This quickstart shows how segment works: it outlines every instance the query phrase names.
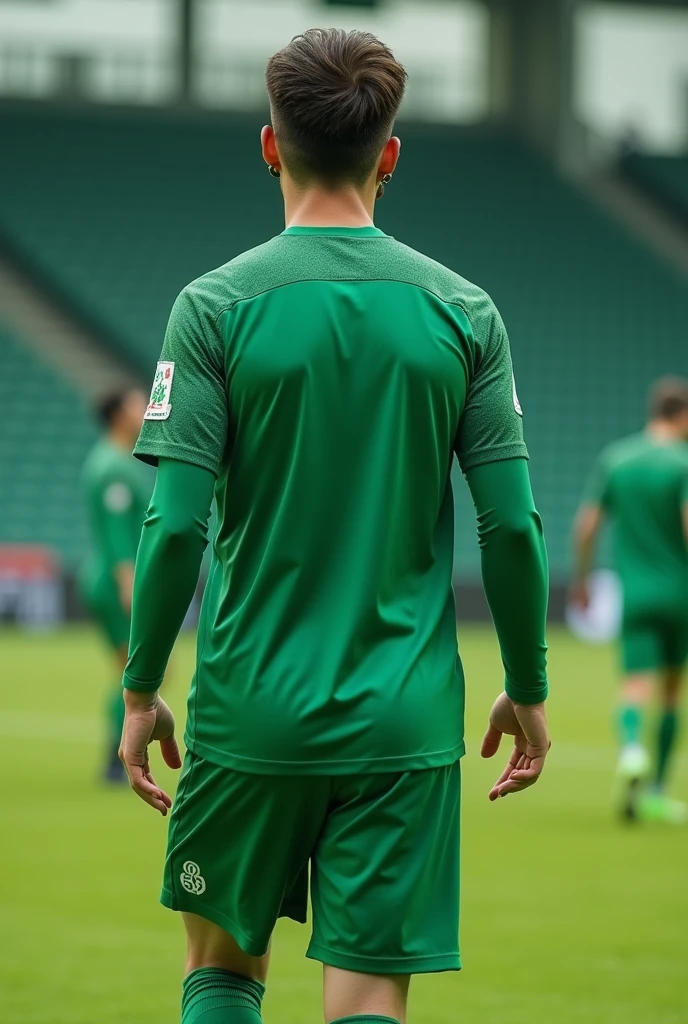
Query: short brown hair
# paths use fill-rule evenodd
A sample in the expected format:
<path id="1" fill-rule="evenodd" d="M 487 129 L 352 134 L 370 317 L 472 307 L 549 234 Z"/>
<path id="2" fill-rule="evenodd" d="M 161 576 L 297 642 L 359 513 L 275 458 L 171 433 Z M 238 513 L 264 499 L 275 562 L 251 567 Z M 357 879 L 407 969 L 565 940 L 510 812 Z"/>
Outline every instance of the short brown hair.
<path id="1" fill-rule="evenodd" d="M 651 419 L 672 420 L 682 413 L 688 410 L 688 381 L 678 377 L 664 377 L 657 381 L 651 389 L 649 403 L 649 414 Z"/>
<path id="2" fill-rule="evenodd" d="M 345 180 L 361 185 L 372 172 L 379 154 L 390 136 L 395 118 L 403 97 L 407 74 L 388 47 L 370 33 L 337 29 L 311 29 L 296 37 L 268 61 L 266 79 L 277 141 L 289 171 L 298 180 L 315 179 L 334 184 Z"/>

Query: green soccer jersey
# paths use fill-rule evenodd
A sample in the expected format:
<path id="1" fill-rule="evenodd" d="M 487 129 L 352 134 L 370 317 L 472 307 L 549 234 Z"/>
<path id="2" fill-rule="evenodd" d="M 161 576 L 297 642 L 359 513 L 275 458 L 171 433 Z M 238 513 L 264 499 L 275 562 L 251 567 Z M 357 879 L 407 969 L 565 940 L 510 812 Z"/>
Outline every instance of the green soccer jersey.
<path id="1" fill-rule="evenodd" d="M 464 684 L 458 652 L 452 588 L 453 514 L 450 469 L 454 451 L 464 471 L 490 461 L 526 457 L 507 336 L 494 304 L 479 288 L 374 228 L 298 228 L 293 228 L 186 287 L 173 308 L 137 454 L 149 463 L 165 457 L 192 463 L 215 473 L 218 526 L 199 630 L 197 668 L 190 696 L 186 741 L 193 752 L 223 766 L 257 773 L 335 774 L 418 769 L 451 763 L 463 754 Z"/>
<path id="2" fill-rule="evenodd" d="M 589 483 L 586 498 L 591 503 L 599 504 L 612 517 L 615 527 L 615 557 L 624 595 L 625 615 L 688 609 L 688 548 L 685 537 L 682 511 L 688 500 L 688 445 L 680 442 L 666 443 L 654 439 L 648 434 L 638 434 L 612 444 L 600 456 Z"/>
<path id="3" fill-rule="evenodd" d="M 114 567 L 121 562 L 134 562 L 150 492 L 140 467 L 128 452 L 104 437 L 93 447 L 86 460 L 83 471 L 83 484 L 91 536 L 90 576 L 100 573 L 112 577 Z"/>

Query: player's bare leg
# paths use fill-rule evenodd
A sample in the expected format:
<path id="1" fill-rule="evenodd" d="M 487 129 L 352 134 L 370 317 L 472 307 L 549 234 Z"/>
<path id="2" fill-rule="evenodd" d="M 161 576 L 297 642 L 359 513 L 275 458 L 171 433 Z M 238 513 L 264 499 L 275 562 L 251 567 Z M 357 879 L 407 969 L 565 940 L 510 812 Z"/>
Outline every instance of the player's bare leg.
<path id="1" fill-rule="evenodd" d="M 642 783 L 650 771 L 650 756 L 643 744 L 642 726 L 644 713 L 652 697 L 653 689 L 653 676 L 649 673 L 635 673 L 627 676 L 622 684 L 618 720 L 621 743 L 621 749 L 617 772 L 621 784 L 620 801 L 621 814 L 626 820 L 633 821 L 638 818 L 638 804 Z"/>
<path id="2" fill-rule="evenodd" d="M 688 809 L 685 804 L 672 799 L 665 794 L 665 784 L 678 732 L 678 721 L 683 675 L 682 668 L 670 667 L 663 670 L 660 682 L 660 700 L 661 706 L 657 740 L 657 757 L 652 789 L 642 801 L 641 812 L 644 820 L 659 821 L 671 824 L 684 824 L 688 819 Z"/>
<path id="3" fill-rule="evenodd" d="M 251 956 L 243 951 L 233 937 L 223 929 L 206 919 L 194 914 L 182 913 L 187 935 L 187 950 L 186 969 L 187 973 L 202 967 L 216 967 L 265 983 L 268 971 L 270 952 L 260 957 Z"/>
<path id="4" fill-rule="evenodd" d="M 324 1013 L 326 1022 L 359 1016 L 372 1016 L 387 1017 L 405 1024 L 406 1008 L 410 977 L 406 975 L 379 975 L 359 973 L 324 965 Z"/>
<path id="5" fill-rule="evenodd" d="M 187 935 L 186 975 L 183 988 L 182 1024 L 189 1024 L 202 1019 L 203 1024 L 261 1024 L 261 1003 L 268 971 L 269 951 L 263 956 L 252 956 L 244 952 L 231 935 L 213 923 L 197 915 L 182 913 Z"/>

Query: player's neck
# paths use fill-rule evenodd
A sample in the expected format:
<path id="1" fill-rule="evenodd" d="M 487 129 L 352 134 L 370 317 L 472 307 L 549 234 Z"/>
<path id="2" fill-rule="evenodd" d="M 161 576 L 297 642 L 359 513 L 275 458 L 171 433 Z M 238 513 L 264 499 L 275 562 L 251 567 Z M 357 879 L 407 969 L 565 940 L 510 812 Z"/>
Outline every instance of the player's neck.
<path id="1" fill-rule="evenodd" d="M 647 433 L 651 438 L 659 443 L 671 443 L 680 440 L 680 433 L 672 423 L 664 420 L 654 420 L 649 422 L 647 429 Z"/>
<path id="2" fill-rule="evenodd" d="M 285 181 L 283 187 L 285 206 L 285 222 L 287 227 L 368 227 L 373 226 L 374 193 L 364 194 L 352 186 L 333 191 L 315 187 L 305 190 L 297 190 L 292 184 Z"/>
<path id="3" fill-rule="evenodd" d="M 107 437 L 110 443 L 129 453 L 132 449 L 136 439 L 132 439 L 128 431 L 117 428 L 111 428 L 107 433 Z"/>

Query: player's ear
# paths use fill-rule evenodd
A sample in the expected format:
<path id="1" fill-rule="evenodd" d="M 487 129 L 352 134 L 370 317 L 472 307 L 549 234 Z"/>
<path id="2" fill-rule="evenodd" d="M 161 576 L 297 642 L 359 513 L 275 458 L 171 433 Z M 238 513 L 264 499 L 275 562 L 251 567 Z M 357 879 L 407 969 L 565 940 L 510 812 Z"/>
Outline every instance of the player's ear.
<path id="1" fill-rule="evenodd" d="M 271 125 L 265 125 L 261 132 L 261 148 L 263 158 L 268 167 L 274 167 L 278 172 L 281 168 L 280 158 L 277 149 L 274 130 Z"/>
<path id="2" fill-rule="evenodd" d="M 378 169 L 378 180 L 385 175 L 391 175 L 393 174 L 400 156 L 401 142 L 398 137 L 392 137 L 386 144 L 382 153 Z"/>

